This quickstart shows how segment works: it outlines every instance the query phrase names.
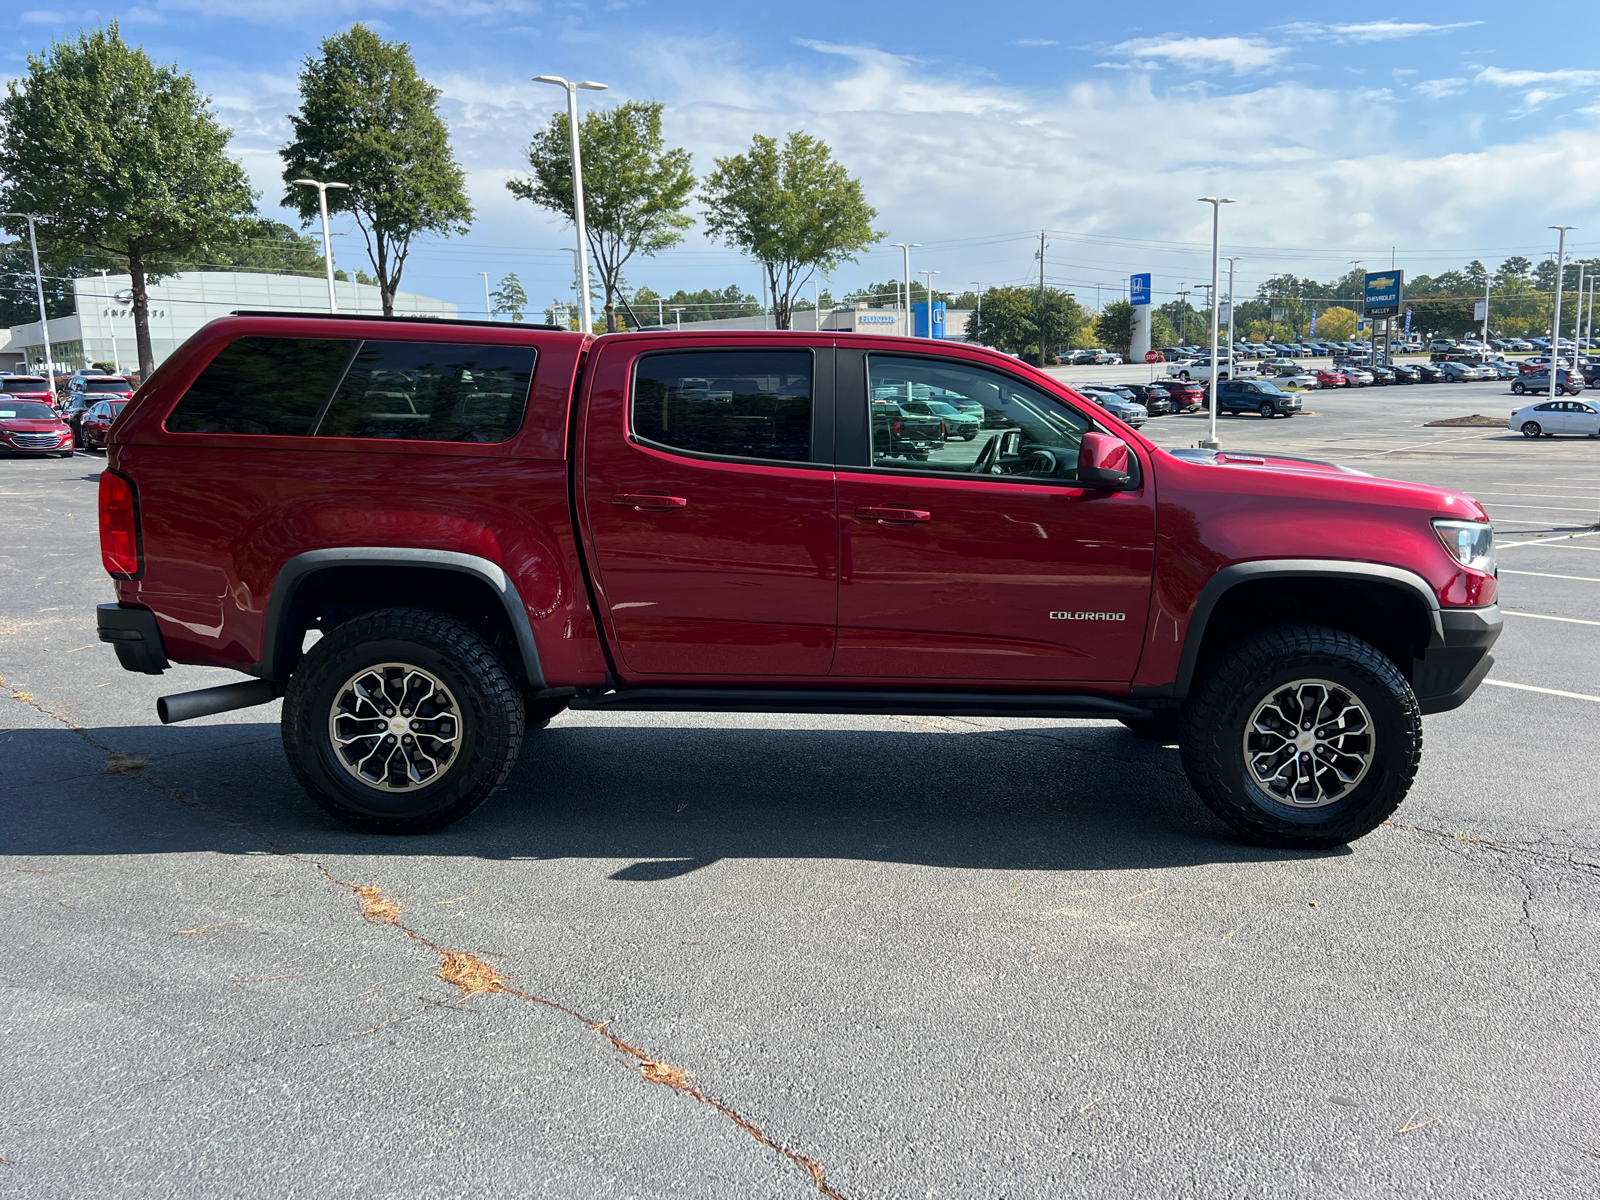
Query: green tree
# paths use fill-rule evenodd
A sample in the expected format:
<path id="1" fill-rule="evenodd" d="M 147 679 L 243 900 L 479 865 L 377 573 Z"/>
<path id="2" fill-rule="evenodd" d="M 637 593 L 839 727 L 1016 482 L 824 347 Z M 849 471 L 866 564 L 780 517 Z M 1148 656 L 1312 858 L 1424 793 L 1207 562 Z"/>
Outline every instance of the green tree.
<path id="1" fill-rule="evenodd" d="M 285 164 L 283 204 L 308 224 L 319 214 L 317 190 L 292 182 L 301 178 L 349 184 L 348 188 L 328 190 L 329 210 L 350 212 L 361 232 L 377 279 L 385 315 L 393 315 L 394 299 L 415 237 L 465 233 L 473 218 L 461 171 L 451 152 L 447 127 L 437 111 L 438 90 L 419 77 L 407 43 L 386 42 L 360 23 L 321 42 L 320 55 L 306 58 L 299 78 L 301 108 L 289 117 L 294 138 L 279 152 Z"/>
<path id="2" fill-rule="evenodd" d="M 0 326 L 29 324 L 40 319 L 30 243 L 25 238 L 0 245 Z M 72 315 L 76 307 L 72 279 L 93 274 L 98 260 L 95 256 L 69 248 L 61 250 L 47 240 L 45 227 L 38 228 L 46 311 L 49 318 Z"/>
<path id="3" fill-rule="evenodd" d="M 1045 288 L 1042 307 L 1038 287 L 993 287 L 983 293 L 981 311 L 969 322 L 967 333 L 969 340 L 1024 357 L 1038 365 L 1041 361 L 1041 340 L 1046 348 L 1068 346 L 1085 323 L 1082 309 L 1070 294 L 1059 289 Z"/>
<path id="4" fill-rule="evenodd" d="M 1133 341 L 1134 308 L 1130 301 L 1118 300 L 1107 304 L 1094 320 L 1094 332 L 1100 343 L 1126 355 L 1129 351 Z"/>
<path id="5" fill-rule="evenodd" d="M 1159 349 L 1178 345 L 1178 341 L 1170 321 L 1164 313 L 1158 310 L 1153 310 L 1151 314 L 1151 342 L 1152 348 Z"/>
<path id="6" fill-rule="evenodd" d="M 1317 316 L 1316 329 L 1316 336 L 1333 341 L 1347 341 L 1353 339 L 1356 331 L 1358 318 L 1356 313 L 1350 309 L 1340 306 L 1333 306 L 1324 310 Z"/>
<path id="7" fill-rule="evenodd" d="M 175 270 L 212 271 L 230 271 L 322 277 L 325 272 L 322 250 L 316 239 L 302 234 L 285 224 L 266 219 L 243 223 L 240 237 L 232 243 L 209 247 L 191 260 L 178 260 L 173 264 Z"/>
<path id="8" fill-rule="evenodd" d="M 616 108 L 590 112 L 581 120 L 579 131 L 584 180 L 584 210 L 587 238 L 602 284 L 608 332 L 617 329 L 615 299 L 623 287 L 622 268 L 635 254 L 651 255 L 680 242 L 693 219 L 683 211 L 695 184 L 689 151 L 666 148 L 661 129 L 661 103 L 631 101 Z M 533 176 L 507 181 L 507 188 L 515 195 L 557 213 L 575 223 L 569 117 L 557 112 L 546 127 L 535 134 L 525 154 Z"/>
<path id="9" fill-rule="evenodd" d="M 778 329 L 790 329 L 794 295 L 818 270 L 827 275 L 884 235 L 870 227 L 878 212 L 865 202 L 861 184 L 833 159 L 828 145 L 801 132 L 790 132 L 781 149 L 775 139 L 755 135 L 748 153 L 715 160 L 717 169 L 703 182 L 708 232 L 757 259 L 766 273 Z"/>
<path id="10" fill-rule="evenodd" d="M 132 281 L 132 308 L 139 367 L 145 376 L 154 368 L 148 317 L 148 283 L 173 256 L 238 239 L 241 219 L 254 212 L 254 198 L 240 164 L 226 154 L 231 132 L 217 122 L 191 77 L 170 66 L 158 66 L 141 50 L 126 45 L 115 21 L 29 58 L 27 75 L 10 83 L 0 111 L 0 209 L 42 215 L 55 247 L 92 255 L 104 265 L 126 266 Z M 14 235 L 25 227 L 13 217 L 5 225 Z"/>
<path id="11" fill-rule="evenodd" d="M 512 323 L 521 323 L 529 301 L 524 289 L 515 273 L 509 273 L 504 276 L 491 296 L 493 313 L 504 313 L 510 316 Z"/>

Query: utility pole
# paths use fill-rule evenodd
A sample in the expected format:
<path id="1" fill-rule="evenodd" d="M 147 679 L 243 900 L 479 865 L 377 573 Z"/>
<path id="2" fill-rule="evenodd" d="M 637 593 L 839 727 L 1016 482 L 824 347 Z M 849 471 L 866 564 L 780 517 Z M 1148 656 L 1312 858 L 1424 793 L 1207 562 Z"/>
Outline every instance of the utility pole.
<path id="1" fill-rule="evenodd" d="M 1484 306 L 1484 319 L 1482 325 L 1481 340 L 1487 345 L 1487 330 L 1492 278 L 1486 275 Z"/>
<path id="2" fill-rule="evenodd" d="M 1579 262 L 1579 269 L 1577 295 L 1578 299 L 1575 308 L 1573 366 L 1573 371 L 1576 372 L 1578 366 L 1577 361 L 1579 350 L 1579 343 L 1581 336 L 1581 323 L 1583 304 L 1582 300 L 1585 280 L 1585 263 Z"/>
<path id="3" fill-rule="evenodd" d="M 494 314 L 493 303 L 490 295 L 489 274 L 486 270 L 477 272 L 483 278 L 486 306 L 486 319 L 490 320 L 494 320 Z"/>
<path id="4" fill-rule="evenodd" d="M 657 297 L 658 307 L 658 327 L 664 329 L 664 300 L 659 296 Z"/>
<path id="5" fill-rule="evenodd" d="M 976 311 L 973 320 L 977 325 L 981 326 L 981 309 L 982 287 L 981 281 L 971 281 L 971 285 L 974 289 L 974 294 L 976 298 Z"/>
<path id="6" fill-rule="evenodd" d="M 1180 345 L 1187 345 L 1187 317 L 1189 309 L 1188 298 L 1192 293 L 1189 289 L 1182 289 L 1177 294 L 1180 298 L 1181 305 L 1180 314 L 1181 325 L 1180 340 Z"/>
<path id="7" fill-rule="evenodd" d="M 1040 366 L 1042 370 L 1047 363 L 1047 348 L 1045 342 L 1045 256 L 1047 245 L 1046 231 L 1041 230 L 1038 256 L 1039 264 L 1038 318 Z"/>
<path id="8" fill-rule="evenodd" d="M 820 283 L 814 274 L 813 279 L 814 301 L 814 331 L 820 331 L 822 327 L 821 323 L 822 319 L 820 307 Z"/>

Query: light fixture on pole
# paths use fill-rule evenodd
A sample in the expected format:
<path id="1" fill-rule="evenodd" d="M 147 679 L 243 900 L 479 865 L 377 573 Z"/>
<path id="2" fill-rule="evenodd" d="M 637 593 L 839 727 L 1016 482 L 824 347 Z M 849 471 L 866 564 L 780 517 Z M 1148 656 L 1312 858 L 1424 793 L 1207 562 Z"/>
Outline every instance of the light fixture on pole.
<path id="1" fill-rule="evenodd" d="M 925 287 L 928 321 L 928 336 L 931 340 L 935 337 L 933 319 L 933 290 L 931 284 L 931 277 L 942 272 L 931 270 L 923 270 L 918 272 L 925 276 Z"/>
<path id="2" fill-rule="evenodd" d="M 318 193 L 324 250 L 325 266 L 329 300 L 329 312 L 333 313 L 338 311 L 334 285 L 334 269 L 329 228 L 329 212 L 327 200 L 327 189 L 348 189 L 351 185 L 335 182 L 324 182 L 308 179 L 298 179 L 293 181 L 296 185 L 314 187 Z"/>
<path id="3" fill-rule="evenodd" d="M 111 306 L 108 302 L 107 311 L 107 319 L 113 353 L 113 363 L 116 374 L 121 375 L 120 358 L 117 343 L 114 319 Z M 97 271 L 102 277 L 103 285 L 109 288 L 108 277 L 108 270 L 102 268 Z M 108 301 L 116 299 L 108 291 L 104 298 Z"/>
<path id="4" fill-rule="evenodd" d="M 1561 225 L 1554 225 L 1547 228 L 1557 230 L 1559 235 L 1556 262 L 1554 307 L 1551 328 L 1549 363 L 1550 381 L 1550 401 L 1554 401 L 1558 391 L 1557 385 L 1559 370 L 1559 335 L 1564 267 L 1564 251 L 1565 233 L 1576 227 Z M 1576 368 L 1576 354 L 1574 359 Z"/>
<path id="5" fill-rule="evenodd" d="M 1230 198 L 1212 197 L 1201 197 L 1198 202 L 1210 203 L 1213 207 L 1213 240 L 1210 294 L 1211 319 L 1210 323 L 1211 341 L 1209 392 L 1209 437 L 1199 442 L 1202 448 L 1213 450 L 1221 449 L 1217 431 L 1217 407 L 1218 313 L 1217 307 L 1220 258 L 1220 208 L 1222 204 L 1236 202 Z"/>
<path id="6" fill-rule="evenodd" d="M 903 249 L 903 279 L 906 323 L 905 332 L 906 336 L 912 336 L 914 332 L 911 320 L 911 312 L 910 308 L 911 300 L 910 284 L 911 272 L 909 265 L 909 249 L 914 248 L 921 248 L 919 243 L 894 243 L 894 247 Z"/>
<path id="7" fill-rule="evenodd" d="M 1230 265 L 1228 285 L 1228 319 L 1229 336 L 1228 359 L 1228 376 L 1230 380 L 1235 377 L 1234 347 L 1237 340 L 1237 333 L 1235 323 L 1235 301 L 1234 290 L 1235 266 L 1242 256 L 1225 256 Z"/>
<path id="8" fill-rule="evenodd" d="M 494 320 L 494 314 L 493 303 L 490 295 L 489 274 L 487 271 L 480 271 L 476 273 L 482 277 L 485 295 L 486 307 L 486 319 L 490 320 Z"/>
<path id="9" fill-rule="evenodd" d="M 574 201 L 574 216 L 576 233 L 579 288 L 579 316 L 580 332 L 587 334 L 593 332 L 589 307 L 589 268 L 587 251 L 585 206 L 582 181 L 582 172 L 576 90 L 606 90 L 608 85 L 590 81 L 569 81 L 559 76 L 542 75 L 534 77 L 532 81 L 562 87 L 567 94 Z"/>
<path id="10" fill-rule="evenodd" d="M 39 218 L 32 214 L 14 213 L 0 213 L 0 217 L 24 219 L 27 223 L 33 262 L 37 302 L 40 315 L 41 333 L 47 368 L 49 385 L 53 396 L 55 383 L 54 378 L 55 371 L 52 348 L 49 337 L 48 320 L 35 232 L 35 223 Z"/>

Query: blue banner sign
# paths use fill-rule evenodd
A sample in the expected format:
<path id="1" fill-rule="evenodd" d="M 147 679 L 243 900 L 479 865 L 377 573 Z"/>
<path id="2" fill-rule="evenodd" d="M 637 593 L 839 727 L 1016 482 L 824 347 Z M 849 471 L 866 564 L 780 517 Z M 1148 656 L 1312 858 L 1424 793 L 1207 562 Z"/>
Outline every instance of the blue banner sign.
<path id="1" fill-rule="evenodd" d="M 1130 299 L 1132 304 L 1136 306 L 1151 304 L 1151 273 L 1130 275 Z"/>
<path id="2" fill-rule="evenodd" d="M 1367 272 L 1365 278 L 1364 310 L 1367 317 L 1391 317 L 1399 314 L 1402 302 L 1403 271 L 1391 270 L 1384 272 Z"/>

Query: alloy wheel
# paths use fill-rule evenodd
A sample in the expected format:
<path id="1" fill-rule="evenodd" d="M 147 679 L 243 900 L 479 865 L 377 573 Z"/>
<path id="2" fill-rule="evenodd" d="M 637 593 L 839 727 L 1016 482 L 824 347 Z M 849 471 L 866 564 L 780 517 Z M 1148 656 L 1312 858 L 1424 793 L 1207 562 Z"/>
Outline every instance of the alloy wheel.
<path id="1" fill-rule="evenodd" d="M 1246 725 L 1243 746 L 1248 771 L 1255 784 L 1279 802 L 1297 808 L 1318 808 L 1344 799 L 1368 773 L 1374 754 L 1374 721 L 1364 704 L 1346 688 L 1322 679 L 1300 679 L 1275 689 L 1258 704 Z"/>
<path id="2" fill-rule="evenodd" d="M 338 690 L 328 716 L 328 732 L 335 758 L 347 773 L 362 784 L 384 792 L 414 792 L 439 780 L 456 757 L 461 735 L 460 709 L 453 694 L 435 675 L 414 666 L 400 663 L 382 663 L 365 668 L 349 678 Z"/>

